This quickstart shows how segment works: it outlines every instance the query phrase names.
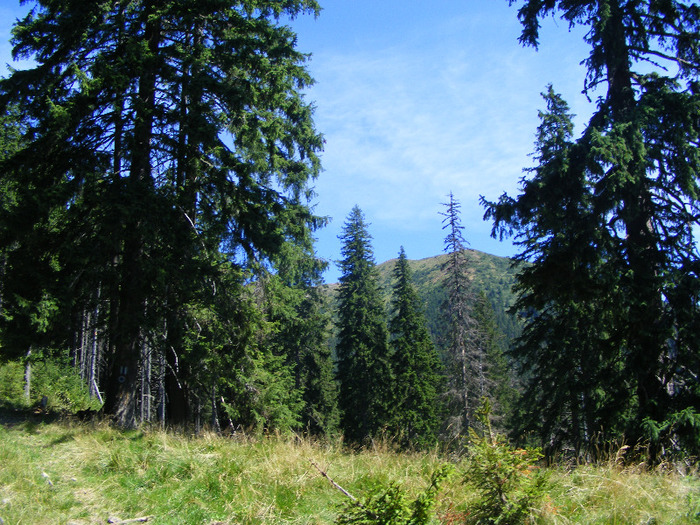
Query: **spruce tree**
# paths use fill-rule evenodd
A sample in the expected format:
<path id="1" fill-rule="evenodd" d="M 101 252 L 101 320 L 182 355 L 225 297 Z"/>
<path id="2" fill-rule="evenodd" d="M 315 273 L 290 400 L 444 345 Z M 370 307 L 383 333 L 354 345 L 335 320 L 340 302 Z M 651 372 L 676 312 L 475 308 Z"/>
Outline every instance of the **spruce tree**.
<path id="1" fill-rule="evenodd" d="M 341 427 L 347 440 L 354 443 L 362 443 L 366 439 L 374 437 L 388 425 L 392 416 L 393 399 L 391 387 L 393 381 L 389 360 L 388 333 L 368 227 L 360 207 L 355 206 L 349 214 L 340 237 L 342 244 L 341 253 L 343 257 L 339 265 L 342 272 L 339 290 L 337 357 L 337 373 L 339 384 L 339 405 L 341 412 Z"/>
<path id="2" fill-rule="evenodd" d="M 328 314 L 322 310 L 322 300 L 319 289 L 310 290 L 310 296 L 304 300 L 301 307 L 304 323 L 301 331 L 304 343 L 295 355 L 296 386 L 302 391 L 304 406 L 302 412 L 302 424 L 304 429 L 315 435 L 333 435 L 339 430 L 340 418 L 338 403 L 338 384 L 335 377 L 331 349 L 329 345 L 329 331 L 330 320 Z"/>
<path id="3" fill-rule="evenodd" d="M 523 333 L 516 342 L 512 357 L 523 366 L 520 374 L 528 380 L 521 404 L 518 432 L 534 432 L 551 448 L 569 447 L 579 453 L 592 438 L 594 433 L 604 431 L 602 438 L 611 437 L 623 430 L 620 424 L 626 417 L 624 405 L 618 405 L 625 382 L 619 371 L 622 356 L 612 342 L 609 325 L 615 306 L 610 293 L 607 300 L 597 291 L 604 285 L 605 269 L 603 265 L 611 249 L 592 212 L 593 189 L 580 174 L 580 150 L 572 140 L 573 130 L 572 116 L 565 101 L 550 86 L 544 96 L 548 108 L 540 114 L 541 124 L 538 129 L 535 155 L 538 165 L 529 172 L 533 175 L 522 183 L 522 197 L 517 200 L 505 196 L 490 209 L 498 223 L 509 221 L 519 224 L 516 243 L 524 249 L 516 260 L 533 263 L 519 267 L 516 289 L 518 297 L 512 310 L 521 314 L 526 322 Z M 606 283 L 613 291 L 614 281 Z"/>
<path id="4" fill-rule="evenodd" d="M 21 146 L 22 128 L 21 117 L 16 109 L 9 108 L 8 112 L 0 117 L 0 161 L 16 152 Z M 8 240 L 10 238 L 12 226 L 6 221 L 0 221 L 0 318 L 5 318 L 10 314 L 6 311 L 7 307 L 3 300 L 6 293 L 8 270 L 8 252 L 13 248 Z M 17 203 L 17 189 L 14 181 L 10 180 L 6 177 L 0 177 L 0 217 L 6 217 L 10 214 Z M 0 323 L 0 349 L 3 345 L 2 326 Z"/>
<path id="5" fill-rule="evenodd" d="M 394 376 L 393 389 L 395 397 L 394 417 L 391 428 L 402 445 L 409 447 L 429 445 L 435 441 L 441 414 L 438 396 L 441 386 L 441 364 L 434 345 L 426 326 L 426 322 L 419 299 L 412 281 L 412 272 L 402 246 L 394 270 L 394 280 L 392 305 L 393 315 L 389 324 L 390 335 L 391 363 Z"/>
<path id="6" fill-rule="evenodd" d="M 39 1 L 36 9 L 16 25 L 13 39 L 15 56 L 34 58 L 36 67 L 14 72 L 0 83 L 0 110 L 14 104 L 28 120 L 27 139 L 21 150 L 2 161 L 1 174 L 23 189 L 17 206 L 2 219 L 7 225 L 22 221 L 26 230 L 38 232 L 36 246 L 17 229 L 4 241 L 47 263 L 52 279 L 26 299 L 35 306 L 54 300 L 61 318 L 48 316 L 51 336 L 40 344 L 70 348 L 87 312 L 99 312 L 95 325 L 102 337 L 104 409 L 123 425 L 134 424 L 145 389 L 158 382 L 169 405 L 163 413 L 176 422 L 190 419 L 192 403 L 214 389 L 222 373 L 236 373 L 246 367 L 212 370 L 213 365 L 233 359 L 242 364 L 250 338 L 245 328 L 214 334 L 209 329 L 229 327 L 228 319 L 212 323 L 214 311 L 223 316 L 247 309 L 242 287 L 258 264 L 271 258 L 287 243 L 304 242 L 320 221 L 311 213 L 309 181 L 319 173 L 318 151 L 323 141 L 313 128 L 311 105 L 303 100 L 301 90 L 311 82 L 291 29 L 278 23 L 279 17 L 319 11 L 316 1 L 234 3 L 158 0 L 99 2 Z M 151 355 L 160 360 L 158 377 L 144 377 Z M 236 308 L 224 304 L 219 294 L 229 291 Z M 208 361 L 210 352 L 234 353 Z M 4 334 L 20 333 L 8 323 Z M 208 369 L 206 386 L 199 375 Z"/>
<path id="7" fill-rule="evenodd" d="M 275 354 L 282 357 L 294 380 L 294 386 L 290 390 L 297 393 L 301 402 L 299 408 L 299 427 L 315 435 L 332 434 L 338 429 L 339 417 L 337 402 L 337 386 L 333 373 L 333 363 L 329 344 L 331 319 L 329 313 L 322 308 L 323 297 L 320 288 L 326 263 L 316 258 L 310 244 L 305 251 L 298 245 L 287 245 L 276 259 L 274 271 L 261 280 L 264 295 L 263 308 L 266 325 L 266 333 L 263 344 Z"/>
<path id="8" fill-rule="evenodd" d="M 474 413 L 479 406 L 480 400 L 487 393 L 489 386 L 485 368 L 486 364 L 482 338 L 474 314 L 475 296 L 468 273 L 468 254 L 460 217 L 461 205 L 450 191 L 443 220 L 443 229 L 447 230 L 445 241 L 445 251 L 449 254 L 443 268 L 445 275 L 444 285 L 447 297 L 443 309 L 447 322 L 447 379 L 448 435 L 466 435 L 468 428 L 475 424 Z"/>
<path id="9" fill-rule="evenodd" d="M 524 233 L 533 239 L 522 255 L 567 266 L 569 260 L 555 256 L 558 249 L 576 251 L 577 272 L 565 269 L 561 275 L 534 270 L 518 281 L 522 293 L 533 296 L 545 289 L 547 301 L 538 310 L 551 317 L 551 323 L 536 321 L 527 339 L 547 341 L 558 337 L 562 346 L 584 357 L 577 388 L 602 393 L 578 405 L 593 409 L 593 424 L 603 417 L 609 433 L 636 441 L 651 440 L 651 459 L 660 451 L 663 439 L 695 448 L 700 444 L 697 379 L 698 375 L 699 262 L 694 233 L 698 223 L 700 158 L 697 147 L 700 106 L 700 49 L 699 42 L 700 12 L 695 4 L 673 0 L 624 2 L 618 0 L 545 2 L 524 0 L 518 14 L 523 26 L 520 42 L 537 47 L 541 18 L 558 14 L 570 24 L 587 26 L 586 42 L 590 45 L 584 91 L 601 93 L 594 113 L 583 133 L 569 149 L 569 163 L 556 175 L 544 176 L 537 184 L 538 192 L 552 197 L 547 206 L 564 208 L 580 226 L 576 226 L 563 211 L 557 233 L 541 218 L 542 200 L 527 201 L 534 192 L 527 189 L 516 199 L 503 198 L 497 205 L 489 205 L 486 213 L 495 219 L 496 231 Z M 555 376 L 544 355 L 533 346 L 528 362 L 545 373 L 532 379 L 546 384 L 546 376 Z M 564 392 L 559 390 L 558 410 L 539 412 L 554 432 L 558 424 L 554 418 L 568 418 Z M 554 169 L 549 152 L 540 147 L 540 170 Z M 567 202 L 560 202 L 555 184 L 571 185 Z M 572 431 L 589 441 L 593 428 L 577 431 L 572 423 Z M 561 322 L 566 316 L 578 326 L 572 330 Z M 573 248 L 573 235 L 581 248 Z M 608 384 L 618 387 L 607 392 Z"/>
<path id="10" fill-rule="evenodd" d="M 59 282 L 60 268 L 55 252 L 64 240 L 56 236 L 66 215 L 66 211 L 55 207 L 40 197 L 35 189 L 39 184 L 0 172 L 0 348 L 4 359 L 25 358 L 27 371 L 33 361 L 48 353 L 48 343 L 54 335 L 54 324 L 68 321 L 60 307 L 66 284 Z M 14 104 L 8 106 L 0 121 L 0 163 L 8 161 L 21 153 L 27 142 L 26 135 L 29 125 L 27 117 L 22 115 L 20 106 Z"/>

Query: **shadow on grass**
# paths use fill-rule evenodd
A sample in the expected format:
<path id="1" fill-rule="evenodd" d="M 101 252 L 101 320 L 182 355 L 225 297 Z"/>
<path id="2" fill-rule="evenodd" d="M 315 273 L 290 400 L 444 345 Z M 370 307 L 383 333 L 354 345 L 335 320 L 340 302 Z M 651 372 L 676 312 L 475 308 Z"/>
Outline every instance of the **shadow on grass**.
<path id="1" fill-rule="evenodd" d="M 46 447 L 51 447 L 72 441 L 75 439 L 74 434 L 71 432 L 64 434 L 57 438 L 51 441 Z"/>
<path id="2" fill-rule="evenodd" d="M 36 408 L 29 408 L 24 406 L 14 405 L 3 401 L 0 405 L 0 426 L 7 428 L 12 428 L 21 425 L 25 426 L 26 430 L 30 433 L 35 433 L 37 427 L 43 423 L 51 423 L 56 421 L 61 417 L 57 414 Z"/>
<path id="3" fill-rule="evenodd" d="M 36 434 L 42 425 L 65 421 L 71 422 L 80 425 L 90 425 L 105 421 L 109 424 L 108 420 L 96 416 L 97 412 L 91 411 L 93 416 L 87 419 L 78 414 L 70 414 L 42 409 L 38 407 L 29 407 L 13 404 L 6 401 L 0 401 L 0 428 L 21 430 L 30 435 Z M 142 441 L 146 435 L 143 429 L 121 429 L 113 427 L 123 439 L 134 442 Z M 69 431 L 59 436 L 44 447 L 51 447 L 65 443 L 75 439 L 75 433 Z"/>

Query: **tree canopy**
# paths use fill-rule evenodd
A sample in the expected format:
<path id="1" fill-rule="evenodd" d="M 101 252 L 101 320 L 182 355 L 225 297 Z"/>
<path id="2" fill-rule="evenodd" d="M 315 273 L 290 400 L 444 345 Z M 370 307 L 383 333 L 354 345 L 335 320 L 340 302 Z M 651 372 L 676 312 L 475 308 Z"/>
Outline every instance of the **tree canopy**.
<path id="1" fill-rule="evenodd" d="M 522 1 L 518 14 L 523 26 L 520 42 L 537 47 L 541 20 L 550 14 L 589 29 L 585 41 L 590 45 L 584 89 L 588 94 L 601 93 L 594 113 L 579 139 L 573 140 L 568 108 L 558 95 L 549 90 L 536 145 L 538 166 L 532 170 L 532 179 L 523 179 L 522 194 L 515 199 L 504 195 L 497 203 L 485 201 L 487 218 L 494 219 L 494 234 L 515 233 L 523 249 L 518 258 L 535 263 L 519 276 L 520 306 L 531 319 L 517 350 L 526 354 L 526 365 L 533 373 L 529 391 L 535 398 L 539 388 L 562 396 L 555 410 L 538 413 L 529 408 L 529 424 L 542 428 L 542 439 L 547 441 L 556 430 L 555 420 L 567 419 L 569 436 L 555 443 L 591 443 L 598 423 L 605 422 L 604 431 L 636 441 L 651 440 L 653 457 L 663 442 L 677 448 L 679 442 L 698 447 L 698 362 L 698 255 L 695 233 L 700 215 L 698 177 L 700 158 L 698 150 L 700 38 L 700 10 L 697 5 L 678 1 L 529 1 Z M 550 383 L 556 367 L 565 367 L 568 361 L 574 386 L 567 402 L 565 388 Z M 547 362 L 557 344 L 573 358 Z"/>
<path id="2" fill-rule="evenodd" d="M 428 331 L 424 314 L 412 280 L 412 273 L 402 246 L 394 270 L 395 282 L 392 295 L 392 316 L 389 321 L 390 341 L 390 360 L 394 378 L 392 389 L 396 398 L 393 412 L 392 431 L 404 446 L 430 445 L 436 441 L 439 424 L 442 413 L 439 397 L 442 385 L 441 364 L 434 344 Z"/>
<path id="3" fill-rule="evenodd" d="M 24 117 L 22 148 L 1 160 L 2 180 L 19 188 L 15 204 L 2 210 L 7 285 L 16 287 L 12 303 L 4 303 L 3 352 L 24 344 L 14 337 L 39 322 L 47 335 L 43 344 L 61 348 L 71 345 L 87 311 L 92 313 L 103 344 L 105 409 L 124 425 L 133 423 L 139 401 L 137 394 L 146 355 L 158 355 L 171 414 L 175 418 L 194 390 L 209 389 L 218 379 L 213 364 L 196 351 L 204 339 L 227 359 L 250 344 L 248 330 L 228 323 L 248 308 L 242 288 L 252 268 L 273 261 L 287 243 L 308 243 L 312 231 L 324 222 L 310 210 L 311 182 L 318 174 L 322 139 L 313 126 L 311 106 L 300 92 L 312 82 L 304 66 L 306 56 L 295 49 L 295 33 L 277 22 L 278 17 L 318 12 L 319 6 L 312 0 L 285 2 L 207 2 L 158 0 L 108 1 L 41 1 L 13 30 L 14 57 L 32 58 L 36 64 L 28 70 L 16 71 L 0 82 L 0 109 L 16 108 Z M 37 261 L 32 269 L 25 267 L 26 260 Z M 187 376 L 197 368 L 201 377 Z"/>

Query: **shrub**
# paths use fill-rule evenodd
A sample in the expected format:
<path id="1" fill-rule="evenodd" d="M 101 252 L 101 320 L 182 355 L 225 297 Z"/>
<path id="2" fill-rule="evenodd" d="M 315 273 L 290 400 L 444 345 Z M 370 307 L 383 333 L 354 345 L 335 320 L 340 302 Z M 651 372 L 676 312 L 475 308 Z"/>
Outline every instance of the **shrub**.
<path id="1" fill-rule="evenodd" d="M 48 400 L 48 408 L 52 410 L 74 412 L 87 409 L 99 409 L 100 406 L 96 399 L 91 399 L 88 388 L 77 372 L 70 364 L 55 360 L 48 360 L 35 363 L 32 373 L 32 398 L 35 402 L 46 396 Z"/>
<path id="2" fill-rule="evenodd" d="M 12 361 L 0 364 L 0 401 L 7 403 L 16 404 L 24 401 L 24 367 L 19 361 Z"/>
<path id="3" fill-rule="evenodd" d="M 32 363 L 31 376 L 31 388 L 29 405 L 38 405 L 45 395 L 47 399 L 47 408 L 54 411 L 74 412 L 87 409 L 99 409 L 99 404 L 96 399 L 91 399 L 87 388 L 79 375 L 71 365 L 58 359 L 47 359 Z M 0 365 L 0 402 L 20 408 L 25 408 L 27 404 L 24 392 L 24 365 L 18 361 L 9 361 Z"/>
<path id="4" fill-rule="evenodd" d="M 387 486 L 380 484 L 373 488 L 368 495 L 359 500 L 355 500 L 345 505 L 344 510 L 335 521 L 339 525 L 423 525 L 431 522 L 440 485 L 453 471 L 451 466 L 443 465 L 432 474 L 428 488 L 415 499 L 411 501 L 402 487 L 396 483 L 391 483 Z"/>

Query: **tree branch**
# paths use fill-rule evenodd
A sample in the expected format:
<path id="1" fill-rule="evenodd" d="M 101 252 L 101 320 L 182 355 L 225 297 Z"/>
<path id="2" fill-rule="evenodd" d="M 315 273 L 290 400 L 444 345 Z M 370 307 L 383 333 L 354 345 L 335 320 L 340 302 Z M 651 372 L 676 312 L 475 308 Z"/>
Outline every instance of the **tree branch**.
<path id="1" fill-rule="evenodd" d="M 354 502 L 361 506 L 356 498 L 336 482 L 312 460 L 309 460 L 312 466 L 313 466 L 318 470 L 320 474 L 324 477 L 337 489 Z"/>
<path id="2" fill-rule="evenodd" d="M 146 522 L 150 520 L 153 516 L 143 516 L 145 517 L 140 517 L 122 520 L 114 517 L 110 517 L 107 521 L 107 523 L 112 524 L 121 524 L 141 522 Z"/>
<path id="3" fill-rule="evenodd" d="M 326 478 L 335 488 L 341 492 L 353 502 L 357 506 L 365 512 L 375 520 L 379 520 L 379 516 L 370 510 L 345 489 L 336 482 L 312 460 L 309 460 L 312 466 L 316 468 L 322 476 Z"/>

